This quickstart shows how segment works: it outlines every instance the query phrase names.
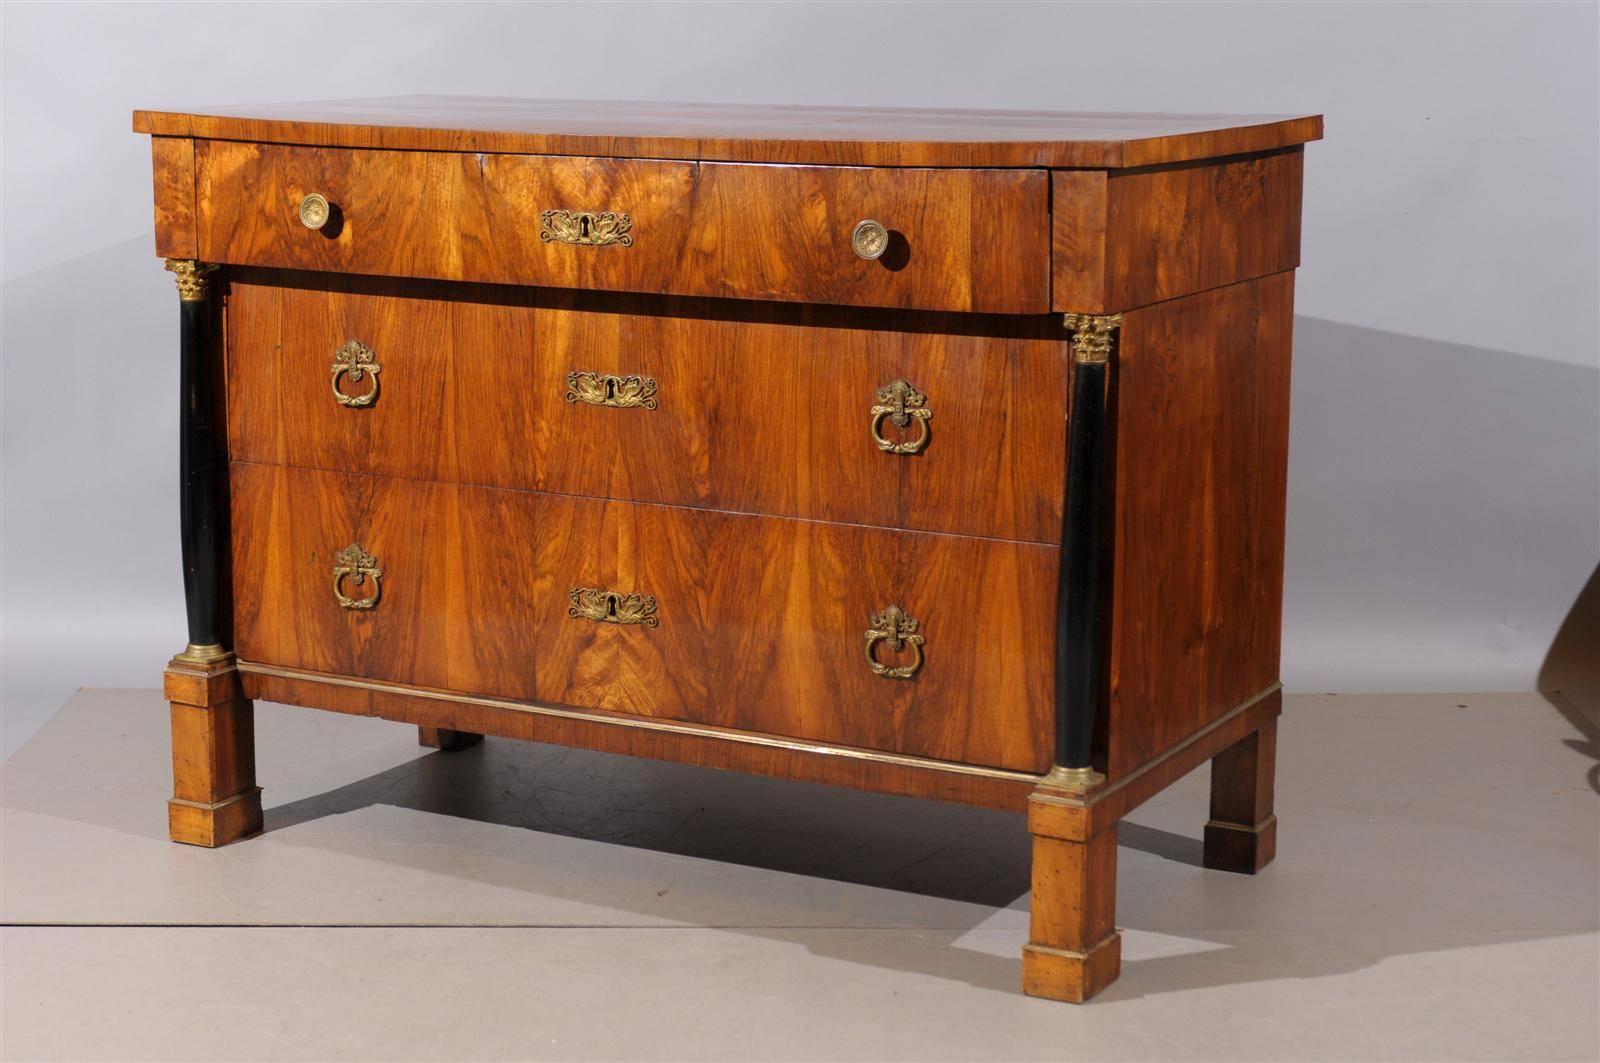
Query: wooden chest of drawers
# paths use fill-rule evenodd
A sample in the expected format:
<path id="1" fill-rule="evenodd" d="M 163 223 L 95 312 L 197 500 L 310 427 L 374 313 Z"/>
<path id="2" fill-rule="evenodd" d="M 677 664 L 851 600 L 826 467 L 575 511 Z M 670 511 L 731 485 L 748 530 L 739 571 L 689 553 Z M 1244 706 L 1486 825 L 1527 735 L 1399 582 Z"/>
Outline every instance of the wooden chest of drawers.
<path id="1" fill-rule="evenodd" d="M 1025 811 L 1035 844 L 1031 939 L 1022 956 L 1027 993 L 1081 1001 L 1117 977 L 1121 946 L 1114 924 L 1116 821 L 1204 760 L 1213 759 L 1207 866 L 1253 873 L 1274 855 L 1272 809 L 1293 275 L 1298 259 L 1302 144 L 1320 137 L 1320 118 L 1157 117 L 477 101 L 416 98 L 209 114 L 136 112 L 135 130 L 153 135 L 157 250 L 177 277 L 181 312 L 183 538 L 189 644 L 166 669 L 174 752 L 173 839 L 214 847 L 260 829 L 252 740 L 253 698 L 416 723 L 425 743 L 453 750 L 494 734 Z"/>

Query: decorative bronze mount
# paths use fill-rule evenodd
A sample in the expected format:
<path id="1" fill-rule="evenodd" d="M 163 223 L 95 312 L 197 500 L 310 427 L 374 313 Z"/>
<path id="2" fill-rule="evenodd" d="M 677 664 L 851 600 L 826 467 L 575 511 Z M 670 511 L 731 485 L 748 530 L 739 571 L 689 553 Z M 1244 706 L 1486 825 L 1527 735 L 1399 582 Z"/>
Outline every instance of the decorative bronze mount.
<path id="1" fill-rule="evenodd" d="M 907 615 L 898 605 L 891 604 L 882 611 L 872 616 L 870 626 L 865 635 L 865 656 L 874 674 L 885 678 L 910 679 L 924 664 L 924 637 L 920 632 L 920 621 Z M 887 666 L 876 659 L 875 648 L 880 642 L 886 643 L 889 649 L 898 653 L 909 647 L 913 655 L 912 663 L 898 666 Z"/>
<path id="2" fill-rule="evenodd" d="M 859 222 L 852 231 L 851 240 L 852 249 L 860 258 L 871 261 L 881 258 L 889 246 L 889 232 L 883 224 L 873 219 L 866 219 Z"/>
<path id="3" fill-rule="evenodd" d="M 640 625 L 653 628 L 659 626 L 656 600 L 652 595 L 627 594 L 596 588 L 573 588 L 569 593 L 570 606 L 567 612 L 569 617 L 585 619 L 600 623 L 623 625 Z"/>
<path id="4" fill-rule="evenodd" d="M 300 203 L 297 214 L 302 225 L 311 230 L 322 230 L 332 216 L 332 206 L 325 196 L 314 192 L 305 196 Z"/>
<path id="5" fill-rule="evenodd" d="M 657 409 L 657 383 L 653 378 L 634 375 L 623 377 L 614 375 L 575 371 L 568 374 L 566 380 L 568 389 L 564 399 L 569 403 L 582 403 L 618 408 L 642 408 L 652 410 Z"/>
<path id="6" fill-rule="evenodd" d="M 631 218 L 627 213 L 556 210 L 542 211 L 540 239 L 545 242 L 553 241 L 585 246 L 632 246 Z"/>
<path id="7" fill-rule="evenodd" d="M 1116 336 L 1122 324 L 1121 314 L 1099 315 L 1068 313 L 1064 315 L 1064 325 L 1073 335 L 1071 343 L 1075 362 L 1079 364 L 1099 364 L 1108 362 Z"/>
<path id="8" fill-rule="evenodd" d="M 925 407 L 926 397 L 903 379 L 897 379 L 876 391 L 877 404 L 871 407 L 871 434 L 879 449 L 890 454 L 908 455 L 920 452 L 929 442 L 929 421 L 933 412 Z M 920 425 L 920 434 L 914 439 L 896 443 L 884 438 L 881 431 L 885 418 L 901 429 L 907 428 L 914 418 Z"/>
<path id="9" fill-rule="evenodd" d="M 365 551 L 359 543 L 353 543 L 338 552 L 335 556 L 332 572 L 332 586 L 334 596 L 341 608 L 352 610 L 370 610 L 377 604 L 381 591 L 380 581 L 382 574 L 375 557 Z M 371 594 L 363 598 L 352 598 L 344 593 L 344 582 L 347 578 L 357 587 L 364 587 L 370 578 L 371 582 Z"/>
<path id="10" fill-rule="evenodd" d="M 370 406 L 376 399 L 379 389 L 378 374 L 382 367 L 376 360 L 374 352 L 358 340 L 350 339 L 334 353 L 332 367 L 332 392 L 341 405 L 356 408 Z M 352 382 L 359 384 L 365 377 L 371 377 L 366 393 L 351 396 L 340 390 L 340 378 L 347 375 Z"/>
<path id="11" fill-rule="evenodd" d="M 190 260 L 169 258 L 164 260 L 166 270 L 174 273 L 180 300 L 187 302 L 196 302 L 206 300 L 208 276 L 219 268 L 215 265 Z"/>

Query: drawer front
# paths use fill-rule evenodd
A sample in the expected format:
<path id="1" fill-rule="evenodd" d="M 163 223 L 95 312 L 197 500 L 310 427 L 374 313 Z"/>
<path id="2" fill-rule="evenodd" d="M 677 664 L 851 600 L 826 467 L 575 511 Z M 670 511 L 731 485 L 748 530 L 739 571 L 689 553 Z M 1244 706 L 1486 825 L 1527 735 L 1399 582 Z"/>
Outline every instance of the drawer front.
<path id="1" fill-rule="evenodd" d="M 986 336 L 896 329 L 902 315 L 776 307 L 741 318 L 671 315 L 705 308 L 695 301 L 626 299 L 507 289 L 497 303 L 440 298 L 450 286 L 407 282 L 353 282 L 345 292 L 283 287 L 236 276 L 228 296 L 230 453 L 242 460 L 1040 542 L 1059 541 L 1064 474 L 1067 355 L 1054 319 L 994 319 L 1012 335 Z M 866 315 L 884 328 L 853 327 Z"/>
<path id="2" fill-rule="evenodd" d="M 331 149 L 201 140 L 196 151 L 199 256 L 211 262 L 464 281 L 938 310 L 1032 313 L 1048 312 L 1050 240 L 1048 172 L 1041 170 L 884 169 Z M 878 221 L 889 235 L 880 258 L 863 258 L 853 248 L 853 235 L 862 220 Z M 331 204 L 321 229 L 303 225 L 300 204 L 313 193 Z"/>
<path id="3" fill-rule="evenodd" d="M 809 740 L 1027 771 L 1048 769 L 1056 551 L 1049 547 L 842 526 L 237 463 L 232 467 L 236 648 L 245 660 L 441 689 L 715 725 Z M 917 669 L 909 678 L 875 674 L 869 652 L 880 670 Z"/>

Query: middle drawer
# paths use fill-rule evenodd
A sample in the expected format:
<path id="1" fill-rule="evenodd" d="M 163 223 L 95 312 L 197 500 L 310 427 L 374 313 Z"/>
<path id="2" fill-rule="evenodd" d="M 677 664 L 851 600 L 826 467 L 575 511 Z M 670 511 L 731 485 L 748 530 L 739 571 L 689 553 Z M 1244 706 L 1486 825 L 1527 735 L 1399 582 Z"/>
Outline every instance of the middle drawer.
<path id="1" fill-rule="evenodd" d="M 1064 470 L 1067 362 L 1064 342 L 1043 332 L 1040 320 L 918 315 L 585 295 L 532 289 L 472 289 L 419 282 L 346 281 L 346 290 L 291 286 L 276 275 L 233 278 L 228 296 L 230 453 L 238 460 L 1038 542 L 1059 541 Z"/>

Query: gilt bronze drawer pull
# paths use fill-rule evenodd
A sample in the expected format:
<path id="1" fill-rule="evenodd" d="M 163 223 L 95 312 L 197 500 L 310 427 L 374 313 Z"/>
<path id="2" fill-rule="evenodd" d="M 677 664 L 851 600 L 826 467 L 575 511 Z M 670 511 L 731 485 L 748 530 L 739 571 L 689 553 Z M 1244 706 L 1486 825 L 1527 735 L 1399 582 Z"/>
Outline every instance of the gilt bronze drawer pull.
<path id="1" fill-rule="evenodd" d="M 380 580 L 382 573 L 375 557 L 365 551 L 359 543 L 353 543 L 336 553 L 332 573 L 332 584 L 334 596 L 341 607 L 350 610 L 370 610 L 377 604 L 381 591 Z M 370 594 L 362 598 L 352 598 L 345 593 L 344 586 L 347 579 L 357 588 L 365 587 L 370 578 L 371 584 Z"/>
<path id="2" fill-rule="evenodd" d="M 540 239 L 545 242 L 553 241 L 582 246 L 605 246 L 614 245 L 629 247 L 633 242 L 631 217 L 625 213 L 558 210 L 546 210 L 541 213 Z"/>
<path id="3" fill-rule="evenodd" d="M 332 213 L 331 204 L 322 194 L 310 193 L 303 198 L 298 209 L 298 216 L 301 223 L 310 230 L 321 230 L 328 222 Z"/>
<path id="4" fill-rule="evenodd" d="M 926 406 L 926 397 L 903 379 L 898 379 L 876 390 L 877 404 L 871 407 L 871 434 L 880 450 L 893 454 L 908 455 L 920 452 L 929 442 L 929 420 L 933 414 Z M 897 443 L 886 439 L 882 434 L 882 426 L 886 419 L 899 428 L 907 428 L 914 419 L 920 424 L 920 432 L 916 438 Z"/>
<path id="5" fill-rule="evenodd" d="M 332 391 L 338 402 L 347 407 L 369 407 L 377 398 L 379 387 L 378 374 L 382 367 L 375 359 L 375 353 L 359 341 L 352 339 L 347 342 L 334 353 L 332 367 Z M 350 381 L 358 384 L 365 378 L 370 380 L 366 392 L 356 395 L 348 395 L 340 389 L 340 378 L 347 375 Z"/>
<path id="6" fill-rule="evenodd" d="M 589 372 L 572 372 L 567 375 L 566 401 L 570 403 L 582 402 L 593 405 L 620 408 L 641 408 L 653 410 L 657 408 L 657 383 L 653 378 L 635 375 L 625 377 Z"/>
<path id="7" fill-rule="evenodd" d="M 567 612 L 569 617 L 620 625 L 641 625 L 654 628 L 658 626 L 656 599 L 652 595 L 625 594 L 598 588 L 574 588 L 569 593 L 571 604 Z"/>
<path id="8" fill-rule="evenodd" d="M 871 625 L 865 634 L 865 656 L 874 674 L 886 678 L 909 679 L 923 666 L 924 636 L 919 633 L 920 621 L 909 616 L 897 605 L 891 605 L 871 617 Z M 897 666 L 887 666 L 876 659 L 875 648 L 879 643 L 886 643 L 891 651 L 900 652 L 909 646 L 914 659 L 908 664 Z"/>
<path id="9" fill-rule="evenodd" d="M 885 226 L 876 220 L 866 219 L 859 222 L 851 233 L 851 247 L 860 258 L 871 261 L 881 258 L 889 246 L 889 233 Z"/>

